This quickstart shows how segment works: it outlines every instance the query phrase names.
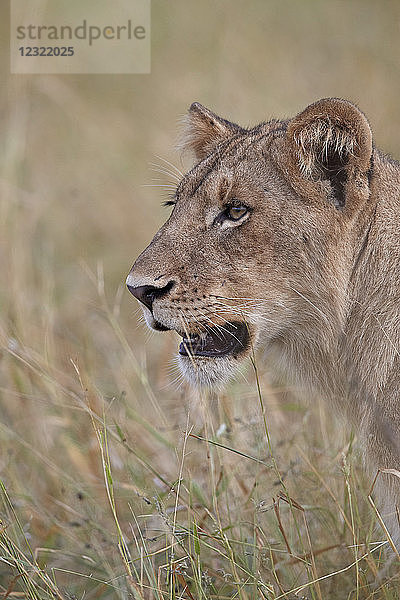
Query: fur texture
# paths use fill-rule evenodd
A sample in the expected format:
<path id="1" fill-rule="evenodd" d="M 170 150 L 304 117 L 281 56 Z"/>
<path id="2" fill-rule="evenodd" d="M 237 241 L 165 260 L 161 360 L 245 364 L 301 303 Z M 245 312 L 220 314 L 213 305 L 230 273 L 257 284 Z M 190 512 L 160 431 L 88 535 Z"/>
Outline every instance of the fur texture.
<path id="1" fill-rule="evenodd" d="M 240 355 L 221 358 L 180 357 L 184 374 L 196 384 L 221 385 L 232 376 L 255 346 L 263 345 L 267 358 L 298 385 L 322 396 L 337 412 L 356 426 L 371 477 L 380 469 L 400 469 L 400 364 L 399 355 L 400 321 L 398 264 L 400 259 L 400 165 L 373 148 L 371 129 L 363 113 L 354 104 L 337 98 L 317 101 L 291 120 L 266 122 L 248 130 L 222 119 L 196 102 L 189 110 L 185 147 L 191 147 L 198 162 L 178 185 L 173 213 L 135 263 L 127 280 L 131 287 L 150 285 L 162 291 L 145 314 L 150 327 L 161 325 L 179 332 L 204 333 L 210 327 L 224 328 L 226 321 L 246 320 L 252 341 Z M 378 478 L 376 490 L 382 515 L 396 544 L 400 547 L 400 530 L 397 513 L 400 502 L 400 481 L 394 474 L 384 473 Z M 237 222 L 226 217 L 230 206 L 239 204 L 249 209 Z"/>

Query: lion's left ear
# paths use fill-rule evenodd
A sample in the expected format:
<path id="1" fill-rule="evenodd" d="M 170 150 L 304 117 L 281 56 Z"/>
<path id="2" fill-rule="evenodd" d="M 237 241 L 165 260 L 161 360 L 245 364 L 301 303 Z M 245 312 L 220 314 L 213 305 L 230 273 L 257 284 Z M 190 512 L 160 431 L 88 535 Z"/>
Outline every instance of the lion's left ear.
<path id="1" fill-rule="evenodd" d="M 184 122 L 184 129 L 178 146 L 183 150 L 188 150 L 192 151 L 198 160 L 202 160 L 215 149 L 218 144 L 228 139 L 243 129 L 241 127 L 220 117 L 199 103 L 195 102 L 190 107 Z"/>
<path id="2" fill-rule="evenodd" d="M 291 147 L 291 153 L 302 177 L 314 180 L 328 180 L 332 189 L 335 204 L 340 207 L 345 205 L 347 188 L 353 179 L 358 179 L 358 186 L 361 178 L 366 177 L 371 165 L 372 147 L 372 132 L 365 115 L 351 102 L 334 98 L 327 98 L 310 105 L 288 123 L 287 134 L 287 140 Z"/>

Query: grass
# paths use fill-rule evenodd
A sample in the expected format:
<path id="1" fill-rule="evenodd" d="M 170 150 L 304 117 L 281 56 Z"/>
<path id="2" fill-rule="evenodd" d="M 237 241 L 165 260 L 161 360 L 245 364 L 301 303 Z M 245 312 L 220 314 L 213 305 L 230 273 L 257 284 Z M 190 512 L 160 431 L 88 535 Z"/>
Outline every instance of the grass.
<path id="1" fill-rule="evenodd" d="M 369 483 L 363 474 L 352 435 L 328 420 L 322 408 L 307 407 L 284 389 L 271 389 L 254 360 L 246 381 L 238 382 L 222 397 L 197 394 L 183 388 L 153 393 L 145 370 L 140 367 L 103 295 L 104 285 L 100 281 L 97 310 L 102 313 L 108 335 L 105 356 L 111 350 L 120 365 L 115 379 L 121 383 L 129 370 L 136 393 L 116 385 L 114 394 L 107 394 L 93 380 L 88 369 L 71 358 L 70 369 L 60 371 L 45 357 L 14 340 L 5 352 L 9 381 L 4 396 L 20 404 L 11 424 L 1 423 L 4 473 L 1 486 L 2 506 L 0 541 L 2 567 L 0 581 L 4 597 L 53 598 L 241 598 L 398 598 L 398 561 L 388 550 L 388 540 L 367 500 Z M 23 406 L 25 414 L 18 418 Z"/>
<path id="2" fill-rule="evenodd" d="M 357 101 L 371 119 L 378 145 L 400 156 L 397 131 L 400 78 L 397 59 L 399 4 L 388 0 L 384 10 L 370 1 L 293 3 L 237 0 L 195 3 L 187 11 L 187 0 L 152 1 L 152 76 L 10 76 L 6 48 L 2 48 L 0 220 L 0 598 L 57 599 L 234 599 L 398 600 L 400 587 L 398 562 L 369 495 L 373 483 L 362 470 L 356 435 L 315 398 L 302 399 L 285 383 L 273 386 L 267 362 L 260 353 L 249 364 L 245 374 L 220 395 L 199 393 L 173 381 L 178 377 L 173 358 L 178 344 L 174 333 L 148 335 L 122 283 L 132 262 L 166 217 L 162 187 L 147 187 L 169 182 L 148 166 L 165 159 L 184 169 L 172 150 L 178 119 L 195 99 L 244 124 L 292 114 L 320 96 L 343 96 Z M 6 41 L 8 14 L 0 22 Z"/>

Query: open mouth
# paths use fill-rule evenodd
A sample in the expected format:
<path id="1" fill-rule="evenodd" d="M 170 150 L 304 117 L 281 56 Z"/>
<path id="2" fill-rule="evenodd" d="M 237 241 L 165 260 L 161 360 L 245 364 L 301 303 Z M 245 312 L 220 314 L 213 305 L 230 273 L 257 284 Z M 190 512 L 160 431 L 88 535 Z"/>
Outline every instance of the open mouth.
<path id="1" fill-rule="evenodd" d="M 222 357 L 228 355 L 237 355 L 244 351 L 248 346 L 250 339 L 247 325 L 243 322 L 230 322 L 220 326 L 209 327 L 207 331 L 201 334 L 193 334 L 188 337 L 184 336 L 179 348 L 179 354 L 182 356 Z"/>

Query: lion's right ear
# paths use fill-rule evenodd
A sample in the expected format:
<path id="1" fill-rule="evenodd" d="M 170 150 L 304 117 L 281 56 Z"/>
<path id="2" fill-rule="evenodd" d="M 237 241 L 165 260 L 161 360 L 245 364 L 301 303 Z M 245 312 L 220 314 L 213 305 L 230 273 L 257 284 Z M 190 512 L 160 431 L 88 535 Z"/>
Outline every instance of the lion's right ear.
<path id="1" fill-rule="evenodd" d="M 202 160 L 215 149 L 218 144 L 243 130 L 241 127 L 220 117 L 199 103 L 195 102 L 190 107 L 187 115 L 184 120 L 184 128 L 178 146 L 183 151 L 189 150 L 194 153 L 196 159 Z"/>

